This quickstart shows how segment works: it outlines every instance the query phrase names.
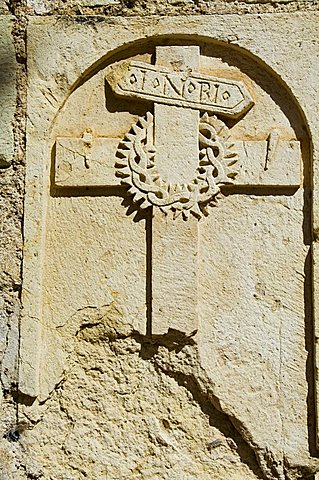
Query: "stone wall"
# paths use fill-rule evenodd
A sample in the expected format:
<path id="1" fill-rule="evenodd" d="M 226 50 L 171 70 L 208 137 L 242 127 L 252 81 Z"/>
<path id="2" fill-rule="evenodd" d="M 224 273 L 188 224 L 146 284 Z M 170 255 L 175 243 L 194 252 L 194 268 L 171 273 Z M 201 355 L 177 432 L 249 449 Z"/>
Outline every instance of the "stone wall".
<path id="1" fill-rule="evenodd" d="M 319 467 L 316 433 L 315 388 L 316 243 L 317 219 L 316 169 L 318 96 L 318 2 L 305 0 L 243 1 L 35 0 L 0 0 L 0 159 L 1 202 L 0 295 L 1 407 L 0 479 L 214 479 L 219 480 L 278 479 L 282 480 L 313 479 Z M 268 177 L 256 176 L 256 166 L 246 170 L 237 190 L 221 190 L 218 209 L 212 208 L 215 220 L 194 234 L 198 220 L 181 221 L 175 238 L 169 237 L 159 219 L 158 230 L 152 230 L 149 209 L 132 221 L 131 203 L 123 189 L 102 198 L 88 184 L 58 185 L 41 197 L 49 206 L 39 216 L 35 205 L 41 174 L 32 177 L 30 166 L 35 158 L 35 168 L 46 164 L 49 183 L 51 137 L 83 139 L 82 133 L 102 138 L 104 129 L 125 138 L 126 128 L 149 110 L 137 101 L 123 108 L 112 96 L 104 119 L 98 108 L 105 104 L 103 83 L 111 64 L 127 58 L 151 64 L 158 47 L 196 43 L 205 57 L 201 75 L 214 71 L 248 85 L 255 102 L 246 123 L 225 121 L 238 151 L 257 148 L 269 149 L 278 128 L 283 150 L 295 151 L 302 157 L 304 189 L 299 188 L 300 169 L 292 154 L 288 167 L 277 165 Z M 183 315 L 174 323 L 170 317 L 189 282 L 182 283 L 183 272 L 176 276 L 174 260 L 179 254 L 190 270 L 188 243 L 195 236 L 200 268 L 183 301 Z M 156 278 L 166 249 L 153 254 L 151 267 L 147 255 L 157 241 L 186 246 L 165 261 L 174 265 Z M 170 278 L 169 288 L 159 292 L 158 332 L 150 335 L 150 308 L 155 315 L 156 285 L 162 286 Z M 117 267 L 116 289 L 110 278 L 102 281 L 96 270 L 113 262 Z M 187 313 L 194 310 L 195 328 L 181 326 Z M 179 293 L 169 301 L 170 290 L 181 281 Z M 153 267 L 152 286 L 143 276 Z M 41 303 L 41 313 L 32 324 L 33 313 Z M 71 233 L 77 229 L 82 231 L 77 244 Z M 41 237 L 34 244 L 30 225 Z M 24 191 L 28 199 L 24 213 Z M 22 269 L 24 239 L 26 244 Z"/>

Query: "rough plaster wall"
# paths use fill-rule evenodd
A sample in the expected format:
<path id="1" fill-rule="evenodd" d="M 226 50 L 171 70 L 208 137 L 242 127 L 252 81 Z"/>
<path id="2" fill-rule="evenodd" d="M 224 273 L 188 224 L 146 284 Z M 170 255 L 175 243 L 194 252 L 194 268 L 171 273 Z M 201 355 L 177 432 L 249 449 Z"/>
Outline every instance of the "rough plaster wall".
<path id="1" fill-rule="evenodd" d="M 0 479 L 10 478 L 11 471 L 16 471 L 16 465 L 19 461 L 19 447 L 13 442 L 17 437 L 17 410 L 16 397 L 19 331 L 19 321 L 21 282 L 22 236 L 25 136 L 24 132 L 25 122 L 25 98 L 26 86 L 24 40 L 25 23 L 22 17 L 18 18 L 12 18 L 12 37 L 16 50 L 16 55 L 7 45 L 4 49 L 8 57 L 1 56 L 1 82 L 7 74 L 15 84 L 17 97 L 12 100 L 16 103 L 12 131 L 15 139 L 11 143 L 10 134 L 7 139 L 8 145 L 12 144 L 13 156 L 9 156 L 1 162 L 0 177 L 1 188 L 0 205 L 0 266 L 0 323 L 1 389 L 0 393 L 1 403 L 1 412 Z M 0 14 L 10 14 L 9 7 L 3 0 L 0 5 Z M 11 68 L 13 72 L 8 72 L 6 68 Z M 7 103 L 3 97 L 1 103 Z M 15 55 L 17 62 L 15 66 L 14 62 Z"/>
<path id="2" fill-rule="evenodd" d="M 97 312 L 84 312 L 76 321 L 76 340 L 70 349 L 70 367 L 64 379 L 45 403 L 39 407 L 36 415 L 22 423 L 17 422 L 17 406 L 29 403 L 27 399 L 17 397 L 16 389 L 17 379 L 18 331 L 21 279 L 22 235 L 26 100 L 26 64 L 25 37 L 28 15 L 57 14 L 81 15 L 100 14 L 106 15 L 199 14 L 290 12 L 301 10 L 318 10 L 319 4 L 314 0 L 240 1 L 171 0 L 165 1 L 69 0 L 48 0 L 10 1 L 0 0 L 0 15 L 13 15 L 12 32 L 16 53 L 17 67 L 16 85 L 17 95 L 14 123 L 14 154 L 11 166 L 0 169 L 1 194 L 0 303 L 1 406 L 0 423 L 0 479 L 19 479 L 146 478 L 189 479 L 196 478 L 259 479 L 267 477 L 261 472 L 258 462 L 269 472 L 267 478 L 279 478 L 271 458 L 267 458 L 267 452 L 256 452 L 242 440 L 239 426 L 234 427 L 229 417 L 219 411 L 219 405 L 210 393 L 209 383 L 200 370 L 195 344 L 185 345 L 184 338 L 168 338 L 155 344 L 147 344 L 121 324 L 115 312 L 110 312 L 115 322 L 106 331 Z M 290 470 L 288 465 L 284 477 L 290 479 L 310 478 L 311 471 Z M 124 396 L 131 393 L 129 402 Z"/>

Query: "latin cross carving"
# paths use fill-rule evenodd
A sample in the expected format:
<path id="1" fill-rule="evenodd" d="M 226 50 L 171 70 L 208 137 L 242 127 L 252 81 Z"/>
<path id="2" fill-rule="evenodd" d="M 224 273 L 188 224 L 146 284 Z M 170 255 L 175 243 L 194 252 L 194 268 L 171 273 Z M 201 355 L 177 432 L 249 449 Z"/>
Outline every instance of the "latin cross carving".
<path id="1" fill-rule="evenodd" d="M 200 50 L 198 46 L 157 46 L 155 65 L 138 62 L 123 62 L 108 73 L 107 81 L 116 95 L 154 103 L 154 110 L 141 117 L 123 139 L 115 138 L 97 138 L 89 131 L 84 132 L 81 138 L 58 138 L 56 144 L 55 184 L 59 187 L 126 186 L 133 202 L 138 202 L 141 208 L 152 208 L 151 281 L 152 285 L 151 324 L 147 332 L 157 335 L 164 334 L 171 328 L 190 334 L 198 329 L 197 301 L 198 297 L 198 252 L 200 220 L 204 215 L 212 215 L 221 186 L 232 184 L 239 186 L 279 186 L 298 187 L 300 183 L 300 146 L 298 141 L 281 140 L 276 129 L 269 133 L 269 138 L 257 141 L 231 141 L 231 132 L 218 116 L 237 119 L 246 114 L 253 105 L 253 99 L 242 82 L 200 74 Z"/>

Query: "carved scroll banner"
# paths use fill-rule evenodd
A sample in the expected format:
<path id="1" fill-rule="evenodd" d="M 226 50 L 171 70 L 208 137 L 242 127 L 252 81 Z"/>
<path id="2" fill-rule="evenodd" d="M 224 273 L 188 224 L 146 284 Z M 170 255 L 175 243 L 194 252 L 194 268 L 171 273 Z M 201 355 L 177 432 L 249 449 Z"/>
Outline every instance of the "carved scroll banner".
<path id="1" fill-rule="evenodd" d="M 202 75 L 195 73 L 200 63 L 191 68 L 191 59 L 197 57 L 199 62 L 199 47 L 158 47 L 156 67 L 148 64 L 137 62 L 131 62 L 127 64 L 122 64 L 118 72 L 114 71 L 108 76 L 108 80 L 115 93 L 121 96 L 136 97 L 143 100 L 148 100 L 160 104 L 176 105 L 234 117 L 239 116 L 253 105 L 252 100 L 245 87 L 241 82 L 229 81 Z M 164 53 L 163 60 L 159 60 L 162 49 Z M 167 60 L 171 55 L 172 61 Z M 121 79 L 117 80 L 120 73 Z M 176 68 L 172 72 L 172 66 Z M 183 61 L 183 57 L 188 60 Z M 157 67 L 162 65 L 164 68 Z"/>

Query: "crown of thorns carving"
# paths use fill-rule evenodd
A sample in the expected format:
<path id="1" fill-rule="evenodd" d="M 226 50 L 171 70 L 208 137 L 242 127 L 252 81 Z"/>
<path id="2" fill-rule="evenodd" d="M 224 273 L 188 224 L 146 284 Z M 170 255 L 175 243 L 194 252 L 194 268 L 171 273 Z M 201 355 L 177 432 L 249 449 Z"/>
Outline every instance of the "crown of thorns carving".
<path id="1" fill-rule="evenodd" d="M 149 111 L 144 117 L 140 117 L 130 131 L 120 143 L 117 150 L 116 175 L 121 178 L 121 183 L 128 186 L 134 202 L 139 203 L 141 208 L 155 206 L 159 208 L 166 214 L 171 210 L 176 218 L 181 213 L 186 220 L 191 213 L 198 218 L 208 215 L 208 206 L 215 206 L 217 202 L 217 196 L 220 192 L 220 186 L 232 183 L 237 173 L 235 167 L 238 160 L 238 155 L 233 149 L 234 145 L 229 140 L 230 135 L 227 126 L 215 116 L 209 116 L 206 112 L 201 118 L 199 124 L 199 162 L 193 179 L 187 184 L 169 183 L 162 179 L 157 169 L 155 161 L 156 151 L 153 142 L 153 135 L 154 123 L 153 116 Z"/>

